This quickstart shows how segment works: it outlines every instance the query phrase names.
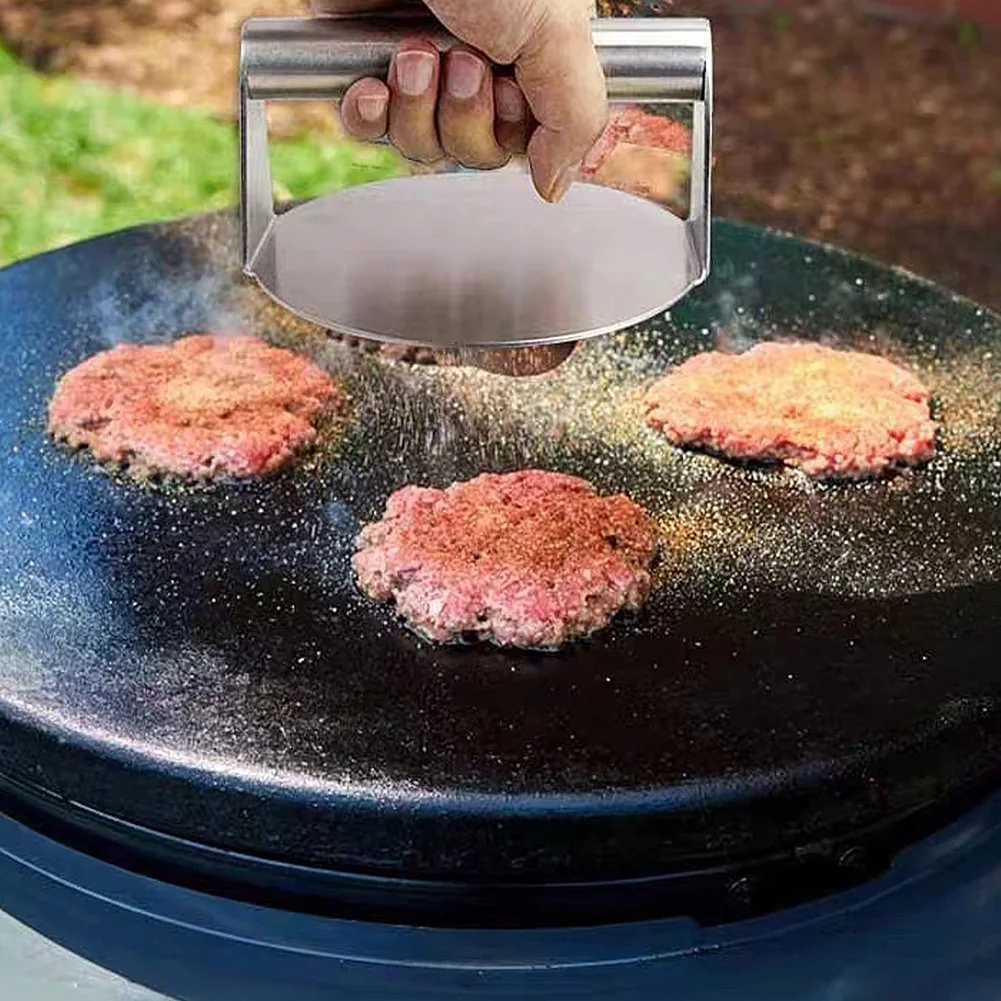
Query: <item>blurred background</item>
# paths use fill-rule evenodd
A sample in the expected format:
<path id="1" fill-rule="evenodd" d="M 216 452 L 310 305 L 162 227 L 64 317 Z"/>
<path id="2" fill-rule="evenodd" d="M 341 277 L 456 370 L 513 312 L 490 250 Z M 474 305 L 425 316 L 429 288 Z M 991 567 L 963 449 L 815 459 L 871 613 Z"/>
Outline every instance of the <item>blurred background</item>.
<path id="1" fill-rule="evenodd" d="M 715 211 L 721 215 L 766 224 L 844 246 L 925 275 L 1001 309 L 1001 0 L 894 0 L 858 4 L 840 0 L 787 0 L 783 4 L 744 0 L 605 0 L 602 14 L 635 11 L 704 15 L 713 18 L 716 43 L 717 110 Z M 285 15 L 305 12 L 307 0 L 0 0 L 0 265 L 113 228 L 229 205 L 235 198 L 236 139 L 234 105 L 238 29 L 243 19 L 256 14 Z M 273 108 L 273 159 L 280 194 L 295 198 L 391 174 L 402 168 L 392 151 L 339 140 L 334 113 L 322 105 L 284 105 Z"/>

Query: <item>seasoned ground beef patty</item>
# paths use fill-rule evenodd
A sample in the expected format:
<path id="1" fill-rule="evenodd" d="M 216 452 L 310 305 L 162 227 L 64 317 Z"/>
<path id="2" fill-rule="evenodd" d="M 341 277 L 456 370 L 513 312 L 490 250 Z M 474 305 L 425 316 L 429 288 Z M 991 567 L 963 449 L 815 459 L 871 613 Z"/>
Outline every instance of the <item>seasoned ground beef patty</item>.
<path id="1" fill-rule="evenodd" d="M 342 407 L 342 398 L 328 375 L 305 358 L 248 336 L 191 335 L 168 345 L 121 345 L 87 359 L 60 379 L 49 407 L 49 431 L 56 439 L 73 447 L 87 447 L 99 463 L 125 467 L 136 479 L 164 473 L 191 481 L 219 478 L 262 477 L 279 469 L 316 437 L 315 422 L 321 415 Z"/>
<path id="2" fill-rule="evenodd" d="M 506 474 L 486 474 L 443 490 L 408 486 L 390 496 L 383 519 L 366 527 L 358 537 L 354 565 L 361 590 L 377 600 L 395 599 L 398 613 L 413 629 L 430 639 L 447 643 L 486 640 L 497 645 L 550 650 L 605 626 L 621 608 L 638 608 L 648 594 L 656 538 L 649 516 L 625 495 L 602 497 L 584 480 L 556 473 L 530 470 Z"/>
<path id="3" fill-rule="evenodd" d="M 929 414 L 929 392 L 915 376 L 886 359 L 865 353 L 837 350 L 811 343 L 762 343 L 739 355 L 710 352 L 692 357 L 648 389 L 645 398 L 648 422 L 677 444 L 703 448 L 737 459 L 775 461 L 796 467 L 815 478 L 862 478 L 878 476 L 892 467 L 919 464 L 934 455 L 936 426 Z"/>

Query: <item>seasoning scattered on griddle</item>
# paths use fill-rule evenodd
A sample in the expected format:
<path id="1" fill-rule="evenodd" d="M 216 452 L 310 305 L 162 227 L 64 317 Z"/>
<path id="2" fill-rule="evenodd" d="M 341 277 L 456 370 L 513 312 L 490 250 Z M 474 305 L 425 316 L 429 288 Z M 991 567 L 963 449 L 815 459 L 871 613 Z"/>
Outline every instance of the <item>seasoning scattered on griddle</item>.
<path id="1" fill-rule="evenodd" d="M 361 589 L 376 600 L 395 600 L 398 613 L 416 632 L 438 642 L 488 641 L 500 646 L 550 650 L 604 627 L 620 609 L 638 609 L 650 591 L 650 566 L 655 550 L 655 530 L 646 512 L 623 494 L 604 498 L 585 480 L 553 472 L 528 470 L 505 474 L 485 474 L 442 490 L 407 486 L 390 496 L 383 519 L 364 528 L 353 563 Z"/>
<path id="2" fill-rule="evenodd" d="M 735 459 L 779 462 L 799 468 L 813 478 L 863 479 L 879 476 L 894 468 L 924 463 L 934 455 L 936 426 L 929 412 L 929 391 L 914 375 L 882 357 L 861 352 L 835 350 L 820 344 L 765 342 L 739 355 L 713 351 L 693 356 L 648 389 L 645 398 L 648 422 L 674 443 L 704 449 Z"/>
<path id="3" fill-rule="evenodd" d="M 61 378 L 49 406 L 49 430 L 55 439 L 74 448 L 88 448 L 98 464 L 122 468 L 137 480 L 166 475 L 188 481 L 259 478 L 281 469 L 315 440 L 318 420 L 343 408 L 343 396 L 328 375 L 314 363 L 288 350 L 275 348 L 254 337 L 198 334 L 184 337 L 169 345 L 123 344 L 89 358 Z"/>
<path id="4" fill-rule="evenodd" d="M 379 516 L 383 498 L 404 483 L 444 483 L 472 478 L 484 471 L 544 468 L 583 477 L 604 494 L 625 492 L 653 516 L 662 542 L 651 595 L 630 629 L 659 628 L 663 620 L 691 609 L 754 602 L 760 593 L 813 594 L 844 600 L 894 598 L 996 580 L 1001 558 L 997 471 L 1001 463 L 1001 328 L 995 315 L 957 299 L 954 316 L 937 307 L 926 316 L 922 287 L 906 274 L 867 276 L 864 288 L 834 252 L 807 251 L 811 278 L 798 313 L 790 313 L 788 301 L 763 294 L 770 284 L 746 269 L 717 278 L 706 295 L 695 296 L 669 315 L 584 343 L 559 369 L 536 378 L 515 379 L 468 367 L 408 365 L 368 356 L 318 337 L 318 332 L 259 294 L 248 295 L 251 323 L 288 348 L 317 357 L 343 380 L 352 400 L 352 420 L 328 470 L 336 475 L 335 496 L 367 519 Z M 643 396 L 652 383 L 696 354 L 724 346 L 731 351 L 791 337 L 840 349 L 875 353 L 913 372 L 930 391 L 932 415 L 939 424 L 935 454 L 928 463 L 885 478 L 856 482 L 821 481 L 784 465 L 730 463 L 696 450 L 666 447 L 664 437 L 644 420 Z M 873 314 L 859 317 L 858 297 Z"/>

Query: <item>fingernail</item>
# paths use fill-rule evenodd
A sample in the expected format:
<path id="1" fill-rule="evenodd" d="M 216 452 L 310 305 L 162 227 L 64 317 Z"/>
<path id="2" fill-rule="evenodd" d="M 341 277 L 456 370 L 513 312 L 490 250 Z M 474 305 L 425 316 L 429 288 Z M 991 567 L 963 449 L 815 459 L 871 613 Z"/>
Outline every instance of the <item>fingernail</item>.
<path id="1" fill-rule="evenodd" d="M 525 102 L 517 85 L 512 82 L 504 82 L 497 87 L 495 97 L 497 115 L 501 120 L 512 123 L 517 123 L 524 120 Z"/>
<path id="2" fill-rule="evenodd" d="M 575 163 L 564 168 L 558 173 L 554 182 L 550 190 L 549 200 L 553 202 L 559 202 L 564 196 L 577 176 L 580 165 Z"/>
<path id="3" fill-rule="evenodd" d="M 446 76 L 446 87 L 450 96 L 462 100 L 467 100 L 479 93 L 483 83 L 485 68 L 482 60 L 471 53 L 461 50 L 450 52 Z"/>
<path id="4" fill-rule="evenodd" d="M 359 115 L 364 121 L 372 123 L 379 121 L 386 111 L 388 100 L 386 94 L 376 94 L 372 95 L 362 95 L 355 98 Z"/>
<path id="5" fill-rule="evenodd" d="M 395 64 L 396 80 L 400 91 L 406 96 L 415 97 L 424 95 L 430 89 L 435 67 L 435 56 L 428 52 L 417 50 L 410 50 L 397 54 Z"/>

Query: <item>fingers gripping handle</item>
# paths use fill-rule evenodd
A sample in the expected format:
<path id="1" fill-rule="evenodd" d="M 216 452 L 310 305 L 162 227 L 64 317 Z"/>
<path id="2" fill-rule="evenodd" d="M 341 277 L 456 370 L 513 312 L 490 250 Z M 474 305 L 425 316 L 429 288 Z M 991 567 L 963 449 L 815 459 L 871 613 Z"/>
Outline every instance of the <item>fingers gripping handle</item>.
<path id="1" fill-rule="evenodd" d="M 339 99 L 353 82 L 364 77 L 386 77 L 394 50 L 401 41 L 417 34 L 428 38 L 444 51 L 456 43 L 436 22 L 423 17 L 396 17 L 339 18 L 251 19 L 243 27 L 241 58 L 241 84 L 248 97 L 256 100 Z M 609 100 L 704 101 L 711 43 L 708 23 L 702 19 L 610 19 L 593 21 L 592 34 L 607 78 Z"/>
<path id="2" fill-rule="evenodd" d="M 274 215 L 265 110 L 267 100 L 339 99 L 356 80 L 371 76 L 385 78 L 395 49 L 401 40 L 416 35 L 427 37 L 444 51 L 456 43 L 436 22 L 420 15 L 343 18 L 251 19 L 245 23 L 242 35 L 240 73 L 241 151 L 241 194 L 244 268 L 250 272 Z M 667 18 L 663 19 L 600 19 L 592 22 L 592 34 L 606 77 L 609 100 L 632 102 L 686 102 L 694 104 L 690 213 L 687 221 L 693 251 L 706 274 L 709 266 L 709 222 L 712 98 L 712 46 L 709 22 L 701 19 Z"/>

